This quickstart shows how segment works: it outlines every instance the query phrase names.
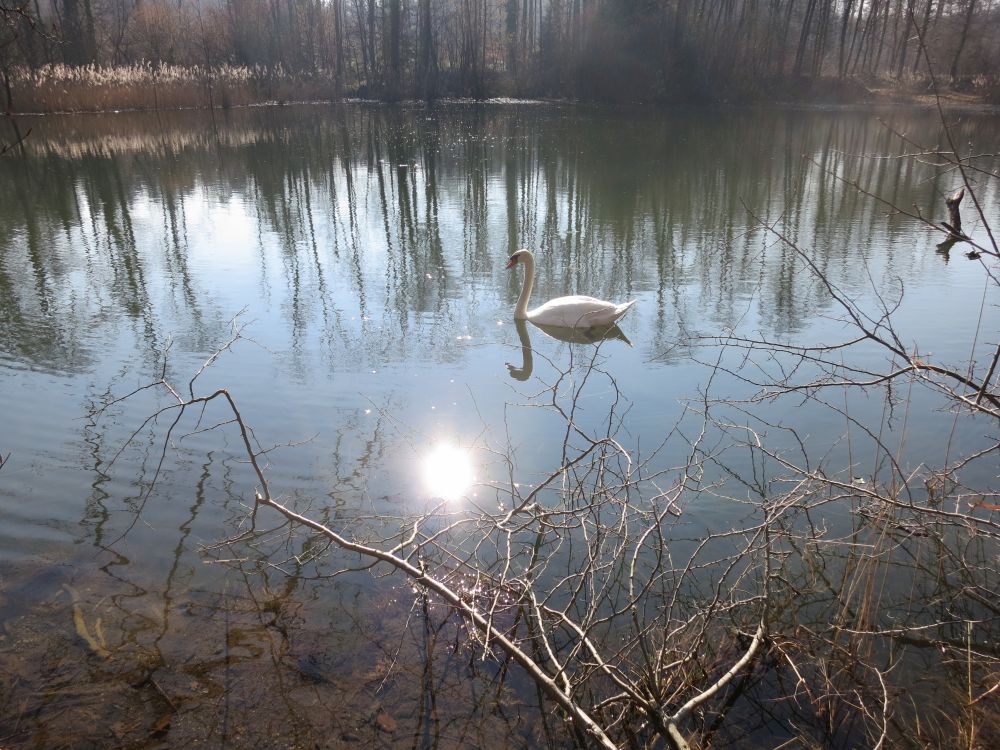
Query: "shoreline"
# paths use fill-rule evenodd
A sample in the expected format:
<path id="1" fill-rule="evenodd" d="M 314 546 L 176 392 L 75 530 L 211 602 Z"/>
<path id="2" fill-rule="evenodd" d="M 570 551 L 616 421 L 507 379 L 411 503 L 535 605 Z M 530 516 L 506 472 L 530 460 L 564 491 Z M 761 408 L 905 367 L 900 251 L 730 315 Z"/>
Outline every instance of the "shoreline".
<path id="1" fill-rule="evenodd" d="M 221 112 L 237 110 L 313 106 L 368 106 L 388 108 L 432 110 L 436 107 L 481 106 L 553 106 L 652 111 L 669 109 L 706 110 L 773 108 L 852 110 L 899 108 L 923 110 L 937 108 L 935 95 L 921 95 L 892 91 L 879 91 L 872 98 L 853 100 L 815 98 L 809 99 L 754 99 L 735 101 L 689 102 L 610 102 L 586 99 L 493 97 L 479 99 L 467 97 L 439 97 L 429 103 L 418 99 L 387 100 L 355 97 L 282 100 L 266 100 L 228 105 L 183 105 L 164 107 L 128 107 L 89 109 L 55 109 L 0 112 L 9 122 L 21 118 L 178 112 Z M 986 101 L 982 98 L 953 92 L 940 94 L 940 104 L 945 111 L 1000 112 L 1000 105 Z"/>
<path id="2" fill-rule="evenodd" d="M 745 87 L 729 86 L 713 92 L 692 91 L 673 97 L 661 91 L 638 99 L 536 95 L 511 96 L 501 90 L 490 96 L 474 97 L 459 95 L 437 96 L 432 99 L 371 96 L 367 87 L 353 88 L 342 94 L 336 80 L 325 75 L 306 77 L 290 75 L 282 71 L 228 67 L 205 69 L 173 67 L 164 69 L 141 67 L 133 68 L 20 70 L 13 76 L 4 113 L 7 117 L 159 111 L 213 110 L 302 105 L 369 105 L 405 108 L 468 105 L 546 105 L 632 109 L 759 107 L 936 107 L 938 103 L 930 79 L 883 80 L 825 77 L 816 78 L 790 77 L 760 79 Z M 1000 106 L 997 86 L 983 81 L 962 80 L 952 85 L 939 87 L 940 104 L 947 109 L 988 110 Z"/>

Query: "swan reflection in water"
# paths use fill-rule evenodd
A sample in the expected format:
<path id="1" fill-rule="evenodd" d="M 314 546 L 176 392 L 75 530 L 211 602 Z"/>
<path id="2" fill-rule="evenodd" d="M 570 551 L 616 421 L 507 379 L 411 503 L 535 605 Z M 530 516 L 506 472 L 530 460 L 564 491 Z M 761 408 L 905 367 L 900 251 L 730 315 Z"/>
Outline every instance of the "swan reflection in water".
<path id="1" fill-rule="evenodd" d="M 531 324 L 552 338 L 571 344 L 595 344 L 611 340 L 619 340 L 631 347 L 631 342 L 620 328 L 616 325 L 606 325 L 587 328 L 580 328 Z M 528 322 L 522 319 L 516 319 L 515 324 L 521 344 L 522 360 L 521 368 L 511 363 L 506 364 L 508 370 L 511 377 L 520 381 L 525 381 L 529 379 L 532 373 L 533 366 L 532 349 L 528 329 Z"/>

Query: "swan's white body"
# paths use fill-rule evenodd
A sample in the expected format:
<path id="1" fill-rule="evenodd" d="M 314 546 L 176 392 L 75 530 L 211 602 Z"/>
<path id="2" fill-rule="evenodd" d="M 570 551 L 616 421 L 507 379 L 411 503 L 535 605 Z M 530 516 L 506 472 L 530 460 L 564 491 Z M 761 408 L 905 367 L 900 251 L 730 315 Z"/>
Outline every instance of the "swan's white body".
<path id="1" fill-rule="evenodd" d="M 635 300 L 620 304 L 602 300 L 587 296 L 575 295 L 555 298 L 529 311 L 527 307 L 534 283 L 534 261 L 532 253 L 527 250 L 521 250 L 511 255 L 506 268 L 512 268 L 520 262 L 525 265 L 525 276 L 522 290 L 515 307 L 514 318 L 521 320 L 528 320 L 538 325 L 568 328 L 590 328 L 596 326 L 611 326 L 637 301 Z"/>

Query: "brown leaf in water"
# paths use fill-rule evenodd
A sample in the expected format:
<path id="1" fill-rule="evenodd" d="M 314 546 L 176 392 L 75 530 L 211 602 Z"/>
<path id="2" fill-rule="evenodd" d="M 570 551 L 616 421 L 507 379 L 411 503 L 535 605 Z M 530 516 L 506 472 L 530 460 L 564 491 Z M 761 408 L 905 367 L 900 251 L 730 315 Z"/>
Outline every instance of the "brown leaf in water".
<path id="1" fill-rule="evenodd" d="M 392 734 L 397 731 L 397 723 L 391 715 L 384 711 L 380 711 L 376 717 L 376 723 L 379 729 L 387 733 Z"/>
<path id="2" fill-rule="evenodd" d="M 152 725 L 151 732 L 151 736 L 161 736 L 169 730 L 172 720 L 172 714 L 170 713 L 165 714 Z"/>

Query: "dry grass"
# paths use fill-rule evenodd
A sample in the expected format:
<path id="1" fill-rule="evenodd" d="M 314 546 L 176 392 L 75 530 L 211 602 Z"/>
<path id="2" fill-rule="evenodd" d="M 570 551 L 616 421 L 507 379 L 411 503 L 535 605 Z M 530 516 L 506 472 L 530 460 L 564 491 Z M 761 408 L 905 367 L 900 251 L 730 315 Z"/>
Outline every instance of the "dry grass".
<path id="1" fill-rule="evenodd" d="M 333 73 L 325 70 L 309 76 L 290 74 L 280 66 L 272 68 L 225 65 L 214 67 L 138 64 L 118 67 L 47 65 L 37 69 L 19 68 L 12 73 L 13 108 L 17 111 L 35 113 L 62 112 L 81 112 L 245 106 L 260 103 L 335 99 L 335 88 Z"/>

